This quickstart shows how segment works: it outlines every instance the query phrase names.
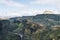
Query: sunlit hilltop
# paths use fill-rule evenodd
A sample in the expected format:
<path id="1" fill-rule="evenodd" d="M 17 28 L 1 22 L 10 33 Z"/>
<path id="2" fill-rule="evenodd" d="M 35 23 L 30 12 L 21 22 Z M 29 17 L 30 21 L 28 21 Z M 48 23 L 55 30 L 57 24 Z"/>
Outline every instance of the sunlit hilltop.
<path id="1" fill-rule="evenodd" d="M 45 10 L 43 14 L 53 14 L 53 11 L 46 10 L 46 12 Z"/>

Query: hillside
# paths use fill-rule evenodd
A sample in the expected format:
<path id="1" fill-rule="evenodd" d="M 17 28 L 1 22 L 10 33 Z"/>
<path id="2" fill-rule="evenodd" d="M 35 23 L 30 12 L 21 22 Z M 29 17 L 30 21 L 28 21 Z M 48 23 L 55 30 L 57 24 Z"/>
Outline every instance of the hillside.
<path id="1" fill-rule="evenodd" d="M 0 33 L 0 40 L 21 40 L 22 39 L 23 40 L 59 40 L 60 38 L 60 13 L 59 15 L 57 14 L 39 14 L 35 16 L 28 16 L 18 17 L 10 18 L 7 20 L 8 19 L 2 20 L 0 20 L 0 30 L 1 28 Z M 4 39 L 3 38 L 4 36 Z M 22 37 L 23 38 L 21 38 L 21 37 Z"/>

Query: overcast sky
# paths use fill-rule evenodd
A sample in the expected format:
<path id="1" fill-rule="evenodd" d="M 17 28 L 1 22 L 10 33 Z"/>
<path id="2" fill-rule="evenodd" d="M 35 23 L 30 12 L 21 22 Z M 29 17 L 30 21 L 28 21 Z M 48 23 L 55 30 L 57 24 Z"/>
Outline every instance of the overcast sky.
<path id="1" fill-rule="evenodd" d="M 9 16 L 13 17 L 14 16 L 23 16 L 32 15 L 41 14 L 46 10 L 50 10 L 54 12 L 55 14 L 59 14 L 60 12 L 60 0 L 0 0 L 0 17 L 3 16 L 1 17 Z"/>

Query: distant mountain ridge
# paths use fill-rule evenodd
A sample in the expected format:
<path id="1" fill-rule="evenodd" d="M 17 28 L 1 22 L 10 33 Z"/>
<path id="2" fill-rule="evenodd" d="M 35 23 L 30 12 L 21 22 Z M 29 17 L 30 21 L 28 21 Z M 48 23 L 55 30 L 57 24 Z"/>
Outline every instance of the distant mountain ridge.
<path id="1" fill-rule="evenodd" d="M 35 16 L 28 16 L 16 17 L 11 18 L 9 19 L 14 19 L 18 18 L 27 19 L 39 18 L 48 18 L 53 19 L 57 21 L 60 20 L 60 14 L 39 14 Z"/>

